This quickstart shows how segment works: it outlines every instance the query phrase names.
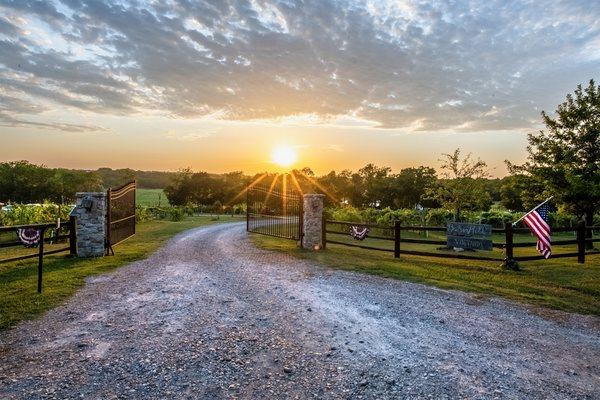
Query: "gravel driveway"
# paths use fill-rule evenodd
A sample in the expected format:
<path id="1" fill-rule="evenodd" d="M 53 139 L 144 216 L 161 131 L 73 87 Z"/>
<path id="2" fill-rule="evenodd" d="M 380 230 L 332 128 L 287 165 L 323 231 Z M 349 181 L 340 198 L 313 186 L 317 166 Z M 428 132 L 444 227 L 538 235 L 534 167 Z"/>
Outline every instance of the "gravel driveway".
<path id="1" fill-rule="evenodd" d="M 326 269 L 286 255 L 256 249 L 249 241 L 241 223 L 210 226 L 185 232 L 147 259 L 94 278 L 69 301 L 39 318 L 0 333 L 0 398 L 265 398 L 600 398 L 600 319 L 557 312 L 536 312 L 511 302 L 366 275 Z"/>

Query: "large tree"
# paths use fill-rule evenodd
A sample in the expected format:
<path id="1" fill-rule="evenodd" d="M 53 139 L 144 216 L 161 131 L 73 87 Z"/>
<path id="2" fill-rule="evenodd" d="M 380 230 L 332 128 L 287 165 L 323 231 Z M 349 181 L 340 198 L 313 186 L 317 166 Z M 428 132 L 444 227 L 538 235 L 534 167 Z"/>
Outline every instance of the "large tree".
<path id="1" fill-rule="evenodd" d="M 588 225 L 593 225 L 593 217 L 600 204 L 600 87 L 595 84 L 594 80 L 590 80 L 589 84 L 585 89 L 579 84 L 573 95 L 568 93 L 565 101 L 557 107 L 554 117 L 542 111 L 542 116 L 546 129 L 528 135 L 528 160 L 523 166 L 513 166 L 513 170 L 526 172 L 534 179 L 544 183 L 546 190 L 542 197 L 553 195 L 556 201 L 563 204 L 566 209 L 585 219 Z"/>
<path id="2" fill-rule="evenodd" d="M 389 199 L 386 204 L 398 208 L 412 208 L 421 203 L 426 206 L 431 206 L 436 204 L 424 199 L 424 195 L 429 188 L 434 187 L 437 182 L 436 170 L 430 167 L 421 166 L 402 169 L 399 174 L 392 175 L 388 193 Z"/>
<path id="3" fill-rule="evenodd" d="M 491 197 L 486 188 L 485 180 L 489 175 L 486 163 L 479 159 L 475 161 L 471 157 L 471 153 L 462 159 L 460 149 L 456 149 L 452 154 L 443 154 L 441 169 L 445 179 L 441 180 L 436 187 L 429 189 L 428 194 L 430 198 L 440 203 L 443 207 L 454 211 L 454 219 L 460 222 L 462 210 L 488 210 L 491 204 Z"/>

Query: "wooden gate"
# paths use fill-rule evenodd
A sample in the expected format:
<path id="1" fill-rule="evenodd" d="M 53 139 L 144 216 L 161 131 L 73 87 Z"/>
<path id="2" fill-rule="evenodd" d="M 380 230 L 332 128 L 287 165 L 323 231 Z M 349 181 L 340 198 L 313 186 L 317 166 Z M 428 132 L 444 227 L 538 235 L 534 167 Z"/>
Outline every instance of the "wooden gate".
<path id="1" fill-rule="evenodd" d="M 136 230 L 135 212 L 136 210 L 136 182 L 135 180 L 115 189 L 108 189 L 107 194 L 107 206 L 106 223 L 107 227 L 106 254 L 114 254 L 113 247 L 135 234 Z"/>
<path id="2" fill-rule="evenodd" d="M 299 191 L 288 188 L 284 190 L 277 190 L 272 187 L 252 186 L 247 188 L 247 231 L 260 234 L 290 239 L 297 241 L 302 239 L 303 229 L 302 223 L 303 219 L 303 201 L 302 196 Z"/>

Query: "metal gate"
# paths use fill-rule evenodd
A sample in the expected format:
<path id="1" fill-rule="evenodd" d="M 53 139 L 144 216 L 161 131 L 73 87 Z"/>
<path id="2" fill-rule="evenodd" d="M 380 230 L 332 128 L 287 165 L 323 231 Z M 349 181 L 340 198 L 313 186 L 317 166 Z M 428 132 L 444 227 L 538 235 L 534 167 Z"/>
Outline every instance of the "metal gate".
<path id="1" fill-rule="evenodd" d="M 107 255 L 110 253 L 114 254 L 113 247 L 135 234 L 136 230 L 135 212 L 136 208 L 136 182 L 135 180 L 115 189 L 108 188 L 107 193 L 107 206 L 106 223 L 107 227 L 106 250 Z"/>
<path id="2" fill-rule="evenodd" d="M 303 219 L 303 200 L 299 191 L 292 189 L 276 190 L 272 187 L 252 186 L 247 188 L 247 231 L 272 236 L 296 240 L 302 239 L 303 229 L 302 223 Z"/>

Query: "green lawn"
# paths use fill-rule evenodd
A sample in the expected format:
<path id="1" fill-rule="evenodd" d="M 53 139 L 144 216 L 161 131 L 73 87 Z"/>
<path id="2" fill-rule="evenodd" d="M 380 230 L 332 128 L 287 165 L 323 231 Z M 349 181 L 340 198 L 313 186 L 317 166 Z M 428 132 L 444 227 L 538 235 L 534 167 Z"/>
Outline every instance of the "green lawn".
<path id="1" fill-rule="evenodd" d="M 136 204 L 146 206 L 160 206 L 162 207 L 169 206 L 169 202 L 163 190 L 164 189 L 136 189 Z"/>
<path id="2" fill-rule="evenodd" d="M 51 255 L 44 258 L 43 293 L 37 294 L 37 259 L 32 259 L 6 264 L 0 264 L 0 330 L 13 325 L 21 320 L 31 318 L 59 304 L 69 297 L 80 287 L 84 284 L 84 279 L 89 276 L 104 273 L 130 262 L 145 258 L 172 236 L 185 230 L 207 224 L 227 222 L 233 220 L 229 217 L 221 215 L 218 221 L 206 215 L 197 217 L 186 217 L 183 221 L 175 222 L 160 220 L 143 223 L 138 225 L 136 235 L 115 247 L 115 256 L 92 259 L 68 258 L 64 255 Z"/>
<path id="3" fill-rule="evenodd" d="M 391 253 L 346 247 L 339 245 L 329 244 L 326 250 L 315 252 L 300 250 L 294 241 L 253 234 L 252 239 L 258 247 L 271 250 L 288 252 L 300 258 L 309 259 L 328 267 L 366 273 L 432 285 L 447 289 L 453 289 L 490 295 L 495 295 L 539 306 L 587 314 L 600 315 L 600 255 L 588 256 L 585 265 L 577 264 L 576 259 L 568 258 L 533 261 L 521 263 L 522 271 L 510 271 L 501 269 L 498 262 L 473 261 L 415 256 L 403 256 L 399 259 L 394 259 Z"/>

